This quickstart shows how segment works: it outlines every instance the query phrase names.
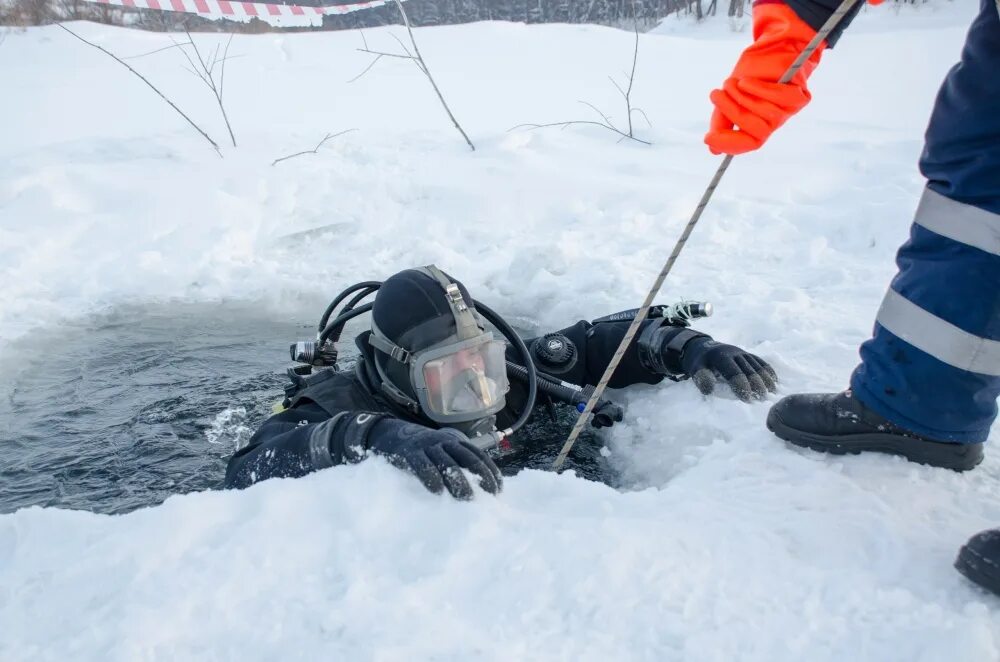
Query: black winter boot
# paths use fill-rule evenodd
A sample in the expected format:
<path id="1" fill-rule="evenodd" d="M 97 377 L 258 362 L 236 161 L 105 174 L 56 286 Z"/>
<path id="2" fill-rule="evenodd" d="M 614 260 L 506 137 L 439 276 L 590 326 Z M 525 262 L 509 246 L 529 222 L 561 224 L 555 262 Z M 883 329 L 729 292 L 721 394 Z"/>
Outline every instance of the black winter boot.
<path id="1" fill-rule="evenodd" d="M 913 462 L 960 471 L 970 470 L 980 463 L 983 457 L 983 443 L 953 443 L 937 441 L 906 431 L 867 408 L 848 391 L 832 394 L 798 394 L 785 397 L 772 407 L 767 418 L 767 427 L 780 438 L 796 445 L 831 454 L 858 453 L 868 451 L 899 455 Z"/>
<path id="2" fill-rule="evenodd" d="M 1000 530 L 994 529 L 981 532 L 972 537 L 960 550 L 955 563 L 956 569 L 970 580 L 982 587 L 1000 596 Z"/>

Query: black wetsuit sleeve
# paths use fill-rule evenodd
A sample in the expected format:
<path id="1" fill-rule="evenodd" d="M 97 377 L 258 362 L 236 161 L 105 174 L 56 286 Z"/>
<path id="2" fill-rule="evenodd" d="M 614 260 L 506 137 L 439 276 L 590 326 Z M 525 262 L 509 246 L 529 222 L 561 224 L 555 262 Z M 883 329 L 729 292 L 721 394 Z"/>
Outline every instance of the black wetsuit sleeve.
<path id="1" fill-rule="evenodd" d="M 306 403 L 275 415 L 268 419 L 252 437 L 247 446 L 235 453 L 228 463 L 225 481 L 225 487 L 241 489 L 270 478 L 288 478 L 299 477 L 318 470 L 346 463 L 355 463 L 366 457 L 368 448 L 384 436 L 394 434 L 392 426 L 377 426 L 378 421 L 387 418 L 383 412 L 343 411 L 332 417 L 316 404 Z"/>
<path id="2" fill-rule="evenodd" d="M 322 452 L 322 434 L 330 432 L 322 426 L 329 426 L 331 417 L 317 405 L 311 403 L 275 414 L 265 421 L 252 437 L 247 445 L 235 453 L 228 463 L 225 481 L 226 488 L 244 488 L 265 479 L 279 477 L 298 477 L 333 464 L 328 438 L 325 458 Z"/>
<path id="3" fill-rule="evenodd" d="M 558 331 L 569 339 L 577 348 L 577 362 L 567 373 L 559 375 L 562 380 L 582 386 L 597 384 L 625 335 L 630 324 L 629 321 L 594 324 L 581 320 L 574 325 Z M 643 366 L 639 359 L 636 341 L 645 326 L 654 322 L 646 321 L 633 339 L 609 383 L 610 388 L 620 388 L 640 383 L 656 384 L 663 380 L 663 376 L 655 373 Z"/>
<path id="4" fill-rule="evenodd" d="M 818 32 L 825 23 L 841 4 L 841 0 L 783 0 L 796 14 L 800 18 L 814 30 Z M 858 13 L 866 0 L 860 0 L 831 32 L 826 39 L 829 48 L 833 47 L 839 39 L 842 33 Z M 775 0 L 756 0 L 755 4 L 762 2 L 771 2 Z"/>

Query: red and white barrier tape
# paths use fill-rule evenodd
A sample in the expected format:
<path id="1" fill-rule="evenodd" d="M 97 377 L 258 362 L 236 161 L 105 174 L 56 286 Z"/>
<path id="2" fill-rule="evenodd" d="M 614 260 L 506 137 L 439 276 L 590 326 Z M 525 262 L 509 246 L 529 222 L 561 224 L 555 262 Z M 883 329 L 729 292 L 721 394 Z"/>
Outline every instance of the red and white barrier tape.
<path id="1" fill-rule="evenodd" d="M 84 0 L 92 3 L 144 9 L 197 14 L 207 18 L 246 21 L 256 18 L 274 25 L 300 24 L 321 21 L 322 16 L 345 14 L 382 6 L 393 0 L 371 0 L 350 4 L 323 6 L 308 6 L 236 1 L 232 0 Z"/>

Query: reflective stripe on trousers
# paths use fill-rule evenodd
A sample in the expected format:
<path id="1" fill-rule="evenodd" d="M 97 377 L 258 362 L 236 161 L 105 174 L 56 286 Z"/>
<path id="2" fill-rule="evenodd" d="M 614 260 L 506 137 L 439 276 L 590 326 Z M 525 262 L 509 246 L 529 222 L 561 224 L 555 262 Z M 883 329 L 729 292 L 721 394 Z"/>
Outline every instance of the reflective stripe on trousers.
<path id="1" fill-rule="evenodd" d="M 861 347 L 862 363 L 852 376 L 852 387 L 860 401 L 900 426 L 930 438 L 960 442 L 984 442 L 997 412 L 997 398 L 1000 394 L 1000 215 L 954 201 L 927 188 L 919 206 L 909 240 L 900 250 L 897 259 L 900 270 L 887 292 L 877 316 L 874 336 Z"/>
<path id="2" fill-rule="evenodd" d="M 1000 378 L 1000 341 L 970 333 L 950 322 L 929 312 L 890 288 L 884 299 L 876 320 L 882 326 L 910 344 L 953 367 Z M 1000 257 L 1000 216 L 980 209 L 953 201 L 927 188 L 918 209 L 915 223 L 932 232 L 962 245 L 974 247 L 988 254 Z M 989 301 L 968 301 L 968 306 L 981 306 L 989 313 Z M 974 327 L 989 326 L 990 320 L 988 316 L 983 320 L 972 323 Z M 989 283 L 989 275 L 974 271 L 977 276 L 984 276 Z M 963 293 L 955 292 L 952 296 L 961 299 Z M 998 311 L 992 310 L 992 318 L 996 317 Z"/>
<path id="3" fill-rule="evenodd" d="M 850 383 L 859 401 L 900 426 L 933 439 L 960 442 L 984 442 L 997 415 L 997 399 L 1000 394 L 1000 111 L 1000 18 L 994 0 L 981 0 L 980 11 L 969 31 L 959 64 L 951 69 L 937 97 L 928 128 L 919 167 L 929 180 L 908 239 L 897 255 L 899 270 L 879 310 L 872 339 L 861 345 L 861 362 Z"/>

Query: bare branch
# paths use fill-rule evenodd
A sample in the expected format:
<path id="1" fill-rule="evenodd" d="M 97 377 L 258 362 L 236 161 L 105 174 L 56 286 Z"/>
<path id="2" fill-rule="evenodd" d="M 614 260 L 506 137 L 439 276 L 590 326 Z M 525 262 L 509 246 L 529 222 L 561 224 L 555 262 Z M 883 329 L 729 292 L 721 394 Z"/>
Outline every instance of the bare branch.
<path id="1" fill-rule="evenodd" d="M 237 55 L 228 56 L 220 58 L 216 64 L 221 64 L 227 61 L 238 59 L 245 57 L 245 55 L 241 54 Z M 221 76 L 221 71 L 220 74 Z"/>
<path id="2" fill-rule="evenodd" d="M 522 128 L 530 130 L 553 127 L 557 127 L 564 129 L 572 125 L 590 125 L 599 126 L 603 128 L 608 128 L 607 126 L 599 122 L 588 120 L 575 120 L 571 121 L 546 123 L 526 123 L 517 125 L 508 129 L 508 133 Z"/>
<path id="3" fill-rule="evenodd" d="M 578 102 L 586 106 L 587 106 L 593 110 L 599 115 L 601 116 L 607 126 L 613 130 L 618 131 L 618 130 L 606 115 L 592 104 L 583 100 Z"/>
<path id="4" fill-rule="evenodd" d="M 333 134 L 327 134 L 316 146 L 313 150 L 307 150 L 279 158 L 272 162 L 272 167 L 278 163 L 289 159 L 308 154 L 317 154 L 319 149 L 329 140 L 356 130 L 357 129 L 349 129 Z"/>
<path id="5" fill-rule="evenodd" d="M 401 1 L 402 0 L 394 0 L 395 4 L 400 12 L 409 35 L 415 57 L 419 62 L 421 70 L 425 75 L 433 88 L 446 112 L 456 129 L 462 136 L 472 151 L 476 151 L 474 145 L 451 111 L 427 66 L 420 52 L 408 17 Z"/>
<path id="6" fill-rule="evenodd" d="M 220 98 L 223 94 L 225 77 L 225 70 L 226 68 L 225 63 L 230 59 L 228 54 L 234 34 L 230 34 L 229 39 L 223 52 L 223 56 L 221 61 L 222 67 L 220 75 L 219 94 Z"/>
<path id="7" fill-rule="evenodd" d="M 184 48 L 186 46 L 190 43 L 190 34 L 188 43 L 177 42 L 172 36 L 171 40 L 179 47 L 182 54 L 190 65 L 190 68 L 183 67 L 188 71 L 196 76 L 205 84 L 211 88 L 211 84 L 205 78 L 192 58 Z"/>
<path id="8" fill-rule="evenodd" d="M 133 74 L 139 78 L 179 114 L 204 138 L 208 141 L 219 156 L 222 156 L 218 144 L 175 104 L 167 97 L 146 78 L 127 63 L 117 56 L 99 45 L 89 41 L 84 38 L 60 23 L 56 23 L 59 27 L 84 43 L 104 53 L 125 67 Z"/>
<path id="9" fill-rule="evenodd" d="M 185 26 L 185 34 L 188 38 L 188 42 L 192 47 L 198 60 L 202 67 L 202 69 L 207 71 L 207 67 L 205 66 L 205 62 L 190 33 Z"/>
<path id="10" fill-rule="evenodd" d="M 204 82 L 204 79 L 202 78 L 200 73 L 193 69 L 185 65 L 182 65 L 182 68 L 187 72 L 191 74 Z"/>
<path id="11" fill-rule="evenodd" d="M 227 112 L 224 106 L 221 89 L 215 89 L 213 87 L 218 103 L 222 115 L 231 139 L 233 146 L 237 147 L 237 142 L 235 138 L 234 133 L 229 120 Z"/>
<path id="12" fill-rule="evenodd" d="M 130 56 L 120 58 L 124 60 L 140 59 L 151 55 L 176 48 L 180 47 L 182 46 L 175 41 L 172 45 L 164 47 L 146 53 Z"/>
<path id="13" fill-rule="evenodd" d="M 626 106 L 627 132 L 616 127 L 608 115 L 589 102 L 582 100 L 578 102 L 594 111 L 604 121 L 582 120 L 576 120 L 543 124 L 524 124 L 513 127 L 511 131 L 520 128 L 536 129 L 551 127 L 558 127 L 563 130 L 572 125 L 587 125 L 598 126 L 613 132 L 619 136 L 618 143 L 627 139 L 647 145 L 652 143 L 635 137 L 633 127 L 632 114 L 638 112 L 643 116 L 650 127 L 651 123 L 642 109 L 632 107 L 631 96 L 634 83 L 635 72 L 637 67 L 639 36 L 638 23 L 636 19 L 634 1 L 633 4 L 633 17 L 635 37 L 631 72 L 627 73 L 628 81 L 627 88 L 623 88 L 612 76 L 608 76 L 609 80 L 623 98 Z"/>
<path id="14" fill-rule="evenodd" d="M 631 113 L 632 108 L 630 99 L 637 63 L 639 40 L 638 23 L 635 10 L 635 5 L 633 1 L 633 17 L 635 38 L 632 68 L 629 78 L 628 88 L 624 95 L 627 108 L 629 129 L 629 135 L 633 136 L 633 129 Z"/>
<path id="15" fill-rule="evenodd" d="M 391 35 L 399 45 L 405 54 L 384 52 L 370 49 L 363 31 L 361 33 L 364 47 L 356 50 L 376 56 L 374 60 L 360 73 L 348 82 L 354 82 L 370 71 L 381 58 L 385 57 L 411 60 L 426 77 L 455 128 L 461 135 L 471 150 L 475 152 L 475 146 L 457 120 L 445 100 L 420 52 L 407 14 L 400 0 L 393 0 L 401 15 L 409 36 L 412 52 L 395 34 Z"/>
<path id="16" fill-rule="evenodd" d="M 219 58 L 219 52 L 221 48 L 220 44 L 216 44 L 215 51 L 214 49 L 211 61 L 206 69 L 209 74 L 213 72 L 218 62 Z"/>
<path id="17" fill-rule="evenodd" d="M 619 92 L 622 96 L 622 97 L 626 99 L 626 104 L 627 102 L 628 96 L 618 83 L 614 79 L 614 78 L 609 75 L 608 78 Z"/>
<path id="18" fill-rule="evenodd" d="M 217 45 L 211 64 L 207 63 L 194 41 L 189 31 L 185 27 L 185 32 L 189 43 L 181 45 L 190 45 L 194 51 L 200 69 L 198 75 L 214 95 L 230 136 L 232 144 L 235 148 L 237 144 L 223 101 L 221 84 L 217 86 L 213 73 L 215 67 L 218 63 L 219 46 Z M 187 51 L 182 48 L 181 50 L 192 67 L 196 67 Z M 225 60 L 223 60 L 221 79 L 224 80 Z M 229 45 L 227 42 L 226 51 L 228 52 Z M 230 44 L 232 39 L 230 34 Z"/>
<path id="19" fill-rule="evenodd" d="M 361 52 L 366 53 L 380 57 L 386 57 L 411 60 L 416 59 L 411 55 L 407 55 L 377 51 L 366 49 L 355 49 Z"/>
<path id="20" fill-rule="evenodd" d="M 356 81 L 362 77 L 372 69 L 380 60 L 386 54 L 377 54 L 377 55 L 364 70 L 354 77 L 346 82 L 351 83 Z M 367 52 L 371 53 L 371 51 L 363 51 Z"/>
<path id="21" fill-rule="evenodd" d="M 600 122 L 588 120 L 574 120 L 572 121 L 559 122 L 540 124 L 528 123 L 515 126 L 507 131 L 513 131 L 522 128 L 530 130 L 553 127 L 557 127 L 564 129 L 573 125 L 588 125 L 600 127 L 611 131 L 620 136 L 619 142 L 626 139 L 648 145 L 653 143 L 629 135 L 609 125 Z"/>
<path id="22" fill-rule="evenodd" d="M 394 34 L 390 34 L 393 38 L 407 55 L 414 59 L 416 59 L 410 51 L 398 36 Z"/>
<path id="23" fill-rule="evenodd" d="M 651 122 L 645 112 L 645 111 L 640 108 L 632 108 L 631 111 L 633 113 L 637 112 L 640 113 L 646 122 L 649 128 L 653 128 Z"/>

